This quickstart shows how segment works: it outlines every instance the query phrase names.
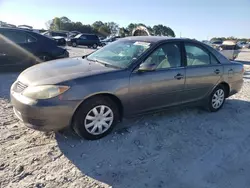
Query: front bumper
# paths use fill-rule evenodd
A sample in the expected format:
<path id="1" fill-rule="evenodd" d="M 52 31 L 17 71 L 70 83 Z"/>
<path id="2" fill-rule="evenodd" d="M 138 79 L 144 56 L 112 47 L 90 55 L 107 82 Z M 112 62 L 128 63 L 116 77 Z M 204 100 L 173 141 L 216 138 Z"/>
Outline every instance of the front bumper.
<path id="1" fill-rule="evenodd" d="M 11 102 L 13 106 L 14 112 L 18 119 L 20 119 L 27 127 L 43 131 L 54 131 L 62 129 L 70 125 L 75 110 L 78 103 L 75 101 L 62 101 L 56 98 L 52 99 L 38 101 L 27 98 L 20 94 L 13 91 L 11 91 Z"/>

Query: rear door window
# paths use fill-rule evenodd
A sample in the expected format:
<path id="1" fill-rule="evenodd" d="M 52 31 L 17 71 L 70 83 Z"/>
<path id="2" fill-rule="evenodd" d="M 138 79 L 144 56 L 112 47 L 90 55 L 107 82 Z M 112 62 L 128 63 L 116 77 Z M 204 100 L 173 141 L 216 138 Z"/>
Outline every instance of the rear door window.
<path id="1" fill-rule="evenodd" d="M 86 37 L 90 40 L 98 40 L 98 37 L 95 35 L 90 35 Z"/>
<path id="2" fill-rule="evenodd" d="M 27 42 L 27 38 L 25 33 L 20 31 L 6 31 L 2 34 L 11 41 L 15 43 L 25 43 Z"/>
<path id="3" fill-rule="evenodd" d="M 20 44 L 27 43 L 36 42 L 36 38 L 24 32 L 20 31 L 4 31 L 3 34 L 6 38 L 15 43 Z"/>
<path id="4" fill-rule="evenodd" d="M 196 45 L 189 43 L 191 44 L 185 44 L 186 57 L 187 61 L 187 66 L 191 66 L 204 65 L 209 65 L 210 63 L 210 57 L 209 53 L 208 53 L 204 50 Z"/>
<path id="5" fill-rule="evenodd" d="M 28 34 L 26 35 L 27 43 L 36 42 L 38 40 L 36 38 Z"/>
<path id="6" fill-rule="evenodd" d="M 86 40 L 87 38 L 87 37 L 83 35 L 79 37 L 81 38 L 80 39 Z"/>
<path id="7" fill-rule="evenodd" d="M 220 64 L 218 60 L 211 54 L 210 55 L 211 64 L 213 65 Z"/>

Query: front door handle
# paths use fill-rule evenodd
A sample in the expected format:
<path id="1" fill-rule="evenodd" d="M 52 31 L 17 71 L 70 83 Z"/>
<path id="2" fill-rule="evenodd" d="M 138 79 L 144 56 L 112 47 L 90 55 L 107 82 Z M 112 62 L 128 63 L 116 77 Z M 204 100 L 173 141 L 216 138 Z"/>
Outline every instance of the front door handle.
<path id="1" fill-rule="evenodd" d="M 185 77 L 181 74 L 179 73 L 175 76 L 174 77 L 175 79 L 179 80 Z"/>
<path id="2" fill-rule="evenodd" d="M 219 68 L 218 70 L 217 68 L 214 72 L 215 74 L 219 74 L 220 72 Z"/>

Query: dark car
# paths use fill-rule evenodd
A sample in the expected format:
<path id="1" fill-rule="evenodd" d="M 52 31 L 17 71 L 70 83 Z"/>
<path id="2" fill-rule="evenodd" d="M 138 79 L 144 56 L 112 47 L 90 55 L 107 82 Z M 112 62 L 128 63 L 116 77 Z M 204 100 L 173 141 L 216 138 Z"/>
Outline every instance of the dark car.
<path id="1" fill-rule="evenodd" d="M 80 135 L 88 139 L 97 139 L 107 135 L 118 122 L 124 117 L 128 117 L 173 106 L 188 104 L 193 104 L 205 107 L 210 111 L 215 112 L 221 109 L 226 98 L 240 91 L 243 83 L 244 68 L 242 64 L 230 61 L 215 49 L 203 43 L 189 39 L 146 36 L 148 37 L 131 37 L 118 40 L 84 57 L 66 59 L 53 61 L 34 66 L 21 73 L 11 88 L 11 100 L 16 116 L 28 126 L 35 129 L 49 131 L 62 129 L 70 125 Z"/>
<path id="2" fill-rule="evenodd" d="M 58 46 L 65 46 L 66 44 L 66 39 L 64 37 L 58 36 L 53 36 L 55 37 L 50 37 L 54 40 L 55 40 Z"/>
<path id="3" fill-rule="evenodd" d="M 77 35 L 73 38 L 71 38 L 67 39 L 67 44 L 70 46 L 76 47 L 77 45 L 81 45 L 86 46 L 90 48 L 91 47 L 95 49 L 99 46 L 101 46 L 101 43 L 97 35 L 93 34 L 79 34 Z"/>
<path id="4" fill-rule="evenodd" d="M 66 32 L 61 32 L 57 31 L 59 32 L 53 31 L 47 31 L 42 34 L 51 38 L 56 41 L 56 42 L 58 46 L 62 46 L 66 45 L 66 39 L 68 36 Z"/>
<path id="5" fill-rule="evenodd" d="M 211 46 L 218 50 L 222 44 L 224 42 L 221 40 L 212 40 L 211 42 Z"/>
<path id="6" fill-rule="evenodd" d="M 66 32 L 52 31 L 47 31 L 41 34 L 48 36 L 49 37 L 61 36 L 60 37 L 68 38 L 67 37 L 67 33 Z"/>
<path id="7" fill-rule="evenodd" d="M 19 69 L 23 69 L 35 64 L 39 62 L 51 60 L 61 58 L 68 57 L 69 53 L 65 49 L 58 47 L 55 41 L 49 38 L 37 33 L 30 31 L 21 29 L 5 28 L 0 28 L 0 64 L 1 70 L 7 69 L 10 70 Z"/>
<path id="8" fill-rule="evenodd" d="M 115 41 L 121 37 L 108 37 L 110 38 L 106 38 L 102 40 L 101 41 L 101 45 L 104 46 Z"/>

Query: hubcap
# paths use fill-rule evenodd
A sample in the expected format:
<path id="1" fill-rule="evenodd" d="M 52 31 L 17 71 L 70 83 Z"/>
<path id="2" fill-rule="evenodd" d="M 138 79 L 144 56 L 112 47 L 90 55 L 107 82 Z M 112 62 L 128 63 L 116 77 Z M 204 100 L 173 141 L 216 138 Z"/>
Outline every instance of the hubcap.
<path id="1" fill-rule="evenodd" d="M 85 118 L 84 125 L 86 129 L 90 134 L 95 135 L 99 135 L 105 132 L 109 129 L 113 122 L 114 118 L 113 112 L 109 107 L 104 105 L 100 105 L 95 107 L 89 111 Z"/>
<path id="2" fill-rule="evenodd" d="M 224 91 L 222 89 L 218 89 L 214 94 L 212 98 L 212 104 L 213 108 L 218 109 L 223 104 L 224 98 Z"/>

